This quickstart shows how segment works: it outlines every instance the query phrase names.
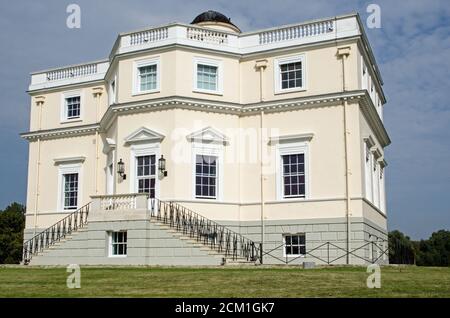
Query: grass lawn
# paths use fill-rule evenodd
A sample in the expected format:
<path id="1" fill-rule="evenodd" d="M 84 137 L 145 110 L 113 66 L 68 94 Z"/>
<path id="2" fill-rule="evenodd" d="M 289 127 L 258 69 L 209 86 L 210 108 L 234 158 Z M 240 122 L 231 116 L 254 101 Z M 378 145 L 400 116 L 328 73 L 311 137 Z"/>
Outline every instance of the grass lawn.
<path id="1" fill-rule="evenodd" d="M 368 275 L 365 267 L 333 267 L 309 269 L 273 267 L 219 268 L 166 268 L 144 267 L 81 267 L 81 289 L 68 289 L 66 285 L 67 273 L 65 268 L 13 267 L 0 267 L 0 297 L 450 297 L 450 268 L 416 267 L 381 267 L 381 289 L 370 289 L 365 286 Z"/>

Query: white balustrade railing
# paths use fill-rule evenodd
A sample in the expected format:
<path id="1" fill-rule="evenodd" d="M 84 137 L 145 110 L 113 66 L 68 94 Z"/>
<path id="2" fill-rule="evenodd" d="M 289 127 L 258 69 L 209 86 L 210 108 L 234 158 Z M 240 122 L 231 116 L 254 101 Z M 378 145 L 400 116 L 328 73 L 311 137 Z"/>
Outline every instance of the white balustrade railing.
<path id="1" fill-rule="evenodd" d="M 187 27 L 187 33 L 186 31 L 187 39 L 192 40 L 213 44 L 228 44 L 228 34 L 223 32 L 206 29 L 197 28 L 191 27 Z"/>
<path id="2" fill-rule="evenodd" d="M 146 43 L 159 41 L 168 38 L 168 30 L 167 26 L 162 28 L 151 29 L 149 30 L 143 31 L 130 34 L 130 45 L 138 45 Z"/>
<path id="3" fill-rule="evenodd" d="M 88 64 L 71 67 L 55 70 L 46 72 L 46 77 L 47 81 L 53 81 L 71 78 L 80 77 L 97 73 L 97 63 L 91 63 L 93 64 Z"/>
<path id="4" fill-rule="evenodd" d="M 315 23 L 306 24 L 288 27 L 287 28 L 277 29 L 266 31 L 259 33 L 259 44 L 266 44 L 295 39 L 313 36 L 319 35 L 331 32 L 334 30 L 334 20 L 328 20 Z"/>
<path id="5" fill-rule="evenodd" d="M 361 33 L 356 16 L 346 16 L 336 18 L 270 29 L 264 31 L 235 34 L 203 27 L 176 23 L 150 29 L 120 35 L 120 40 L 116 42 L 109 60 L 99 62 L 67 67 L 34 73 L 32 75 L 30 90 L 46 88 L 54 86 L 77 83 L 85 79 L 90 81 L 103 79 L 109 68 L 112 57 L 117 54 L 129 53 L 147 46 L 152 48 L 160 45 L 180 44 L 201 47 L 205 44 L 217 47 L 217 49 L 231 53 L 246 54 L 254 53 L 266 49 L 266 45 L 275 44 L 271 46 L 280 47 L 329 39 L 334 35 L 338 38 L 357 35 Z"/>
<path id="6" fill-rule="evenodd" d="M 105 211 L 108 210 L 123 210 L 136 209 L 137 203 L 137 195 L 135 194 L 125 194 L 121 195 L 117 195 L 105 196 L 100 197 L 100 209 Z"/>

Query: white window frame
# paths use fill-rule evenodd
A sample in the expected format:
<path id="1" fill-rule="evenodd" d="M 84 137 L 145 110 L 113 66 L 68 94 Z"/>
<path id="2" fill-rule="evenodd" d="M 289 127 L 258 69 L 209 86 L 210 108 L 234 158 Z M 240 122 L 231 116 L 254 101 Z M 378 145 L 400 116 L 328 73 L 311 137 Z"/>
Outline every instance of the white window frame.
<path id="1" fill-rule="evenodd" d="M 280 94 L 285 93 L 305 91 L 307 90 L 306 64 L 306 54 L 303 53 L 299 55 L 279 58 L 274 59 L 274 83 L 275 87 L 274 88 L 275 94 Z M 288 88 L 284 89 L 282 88 L 281 73 L 281 65 L 292 63 L 296 63 L 297 62 L 302 62 L 302 86 L 300 87 Z"/>
<path id="2" fill-rule="evenodd" d="M 365 198 L 371 202 L 373 201 L 373 194 L 372 173 L 372 160 L 373 155 L 370 149 L 371 148 L 370 144 L 366 141 L 363 142 L 364 148 L 364 156 L 363 161 L 364 159 L 365 179 Z"/>
<path id="3" fill-rule="evenodd" d="M 106 194 L 109 195 L 113 195 L 115 192 L 115 176 L 116 172 L 115 161 L 115 149 L 112 149 L 108 152 L 107 157 L 107 163 L 105 171 L 106 173 L 105 177 L 106 181 Z M 109 174 L 109 168 L 112 164 L 112 175 Z"/>
<path id="4" fill-rule="evenodd" d="M 110 81 L 108 85 L 108 101 L 109 105 L 116 103 L 117 99 L 117 75 L 115 74 Z M 112 85 L 114 82 L 114 92 L 112 92 Z"/>
<path id="5" fill-rule="evenodd" d="M 307 247 L 306 240 L 306 233 L 284 233 L 286 234 L 282 234 L 283 244 L 283 257 L 288 257 L 288 258 L 292 257 L 293 258 L 306 257 L 306 245 Z M 305 254 L 287 254 L 286 251 L 286 237 L 289 236 L 300 236 L 303 235 L 305 239 L 305 245 L 304 243 L 305 249 Z M 298 244 L 299 248 L 301 245 L 302 244 Z M 300 250 L 299 251 L 300 253 Z"/>
<path id="6" fill-rule="evenodd" d="M 368 90 L 368 69 L 363 57 L 361 54 L 361 86 L 364 91 L 364 89 Z"/>
<path id="7" fill-rule="evenodd" d="M 161 73 L 161 63 L 159 57 L 155 57 L 149 59 L 137 60 L 133 62 L 133 85 L 132 94 L 133 96 L 138 95 L 155 93 L 160 92 L 161 88 L 161 79 L 160 81 Z M 147 66 L 151 66 L 152 65 L 156 65 L 156 87 L 157 88 L 143 91 L 140 90 L 140 79 L 139 68 Z"/>
<path id="8" fill-rule="evenodd" d="M 277 200 L 282 201 L 305 200 L 310 198 L 310 188 L 311 186 L 310 165 L 309 142 L 298 142 L 294 143 L 288 143 L 278 144 L 276 150 L 276 176 L 277 196 Z M 283 155 L 293 155 L 296 154 L 304 154 L 305 178 L 305 198 L 297 197 L 284 197 L 284 185 L 283 174 L 282 159 L 281 159 Z"/>
<path id="9" fill-rule="evenodd" d="M 218 95 L 223 95 L 223 79 L 224 81 L 223 72 L 223 62 L 220 60 L 213 59 L 201 57 L 194 57 L 193 64 L 193 91 L 198 93 L 202 93 Z M 217 67 L 217 85 L 216 90 L 211 90 L 203 89 L 198 87 L 198 65 L 205 65 L 210 66 Z"/>
<path id="10" fill-rule="evenodd" d="M 380 194 L 380 208 L 379 206 L 380 211 L 386 214 L 386 202 L 385 183 L 385 172 L 386 167 L 380 167 L 380 176 L 379 180 Z"/>
<path id="11" fill-rule="evenodd" d="M 155 197 L 158 198 L 160 197 L 160 188 L 158 172 L 158 160 L 160 157 L 161 150 L 160 149 L 160 143 L 146 143 L 148 144 L 134 145 L 131 146 L 130 157 L 130 193 L 138 193 L 138 186 L 137 169 L 136 158 L 140 156 L 148 156 L 155 155 L 156 165 L 155 188 Z"/>
<path id="12" fill-rule="evenodd" d="M 83 113 L 84 97 L 81 90 L 74 90 L 76 91 L 63 92 L 61 95 L 60 119 L 61 123 L 63 123 L 78 122 L 83 120 Z M 72 98 L 75 97 L 80 97 L 80 116 L 75 118 L 68 118 L 67 109 L 67 100 L 68 98 Z"/>
<path id="13" fill-rule="evenodd" d="M 128 231 L 124 230 L 121 230 L 117 231 L 108 231 L 108 257 L 113 258 L 126 258 L 128 255 Z M 127 253 L 122 255 L 114 255 L 112 245 L 113 247 L 113 233 L 117 233 L 119 232 L 123 232 L 127 233 L 127 237 L 126 244 Z"/>
<path id="14" fill-rule="evenodd" d="M 58 170 L 58 187 L 57 206 L 57 210 L 63 212 L 73 212 L 81 207 L 82 197 L 82 186 L 83 182 L 82 169 L 82 163 L 75 163 L 73 164 L 63 164 L 59 165 Z M 64 180 L 63 176 L 66 174 L 70 174 L 73 173 L 78 173 L 78 184 L 77 205 L 77 209 L 64 209 Z"/>
<path id="15" fill-rule="evenodd" d="M 217 144 L 210 144 L 206 145 L 201 143 L 194 142 L 192 146 L 192 198 L 196 200 L 212 202 L 220 202 L 223 200 L 224 186 L 224 146 Z M 196 156 L 198 155 L 216 156 L 217 157 L 216 180 L 216 198 L 208 197 L 196 197 Z"/>

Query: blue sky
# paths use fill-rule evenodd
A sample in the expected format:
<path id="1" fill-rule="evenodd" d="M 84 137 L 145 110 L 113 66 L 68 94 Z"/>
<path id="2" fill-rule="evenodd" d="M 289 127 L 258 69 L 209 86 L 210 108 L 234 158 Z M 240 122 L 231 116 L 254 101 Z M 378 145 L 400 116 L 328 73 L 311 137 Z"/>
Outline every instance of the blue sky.
<path id="1" fill-rule="evenodd" d="M 385 124 L 393 142 L 385 151 L 389 165 L 386 171 L 389 230 L 398 229 L 417 239 L 428 237 L 434 230 L 450 228 L 450 205 L 447 201 L 450 191 L 450 5 L 449 0 L 355 1 L 243 0 L 209 1 L 191 0 L 187 1 L 171 0 L 160 1 L 78 0 L 67 1 L 55 0 L 16 0 L 12 2 L 0 1 L 0 61 L 0 150 L 0 209 L 14 201 L 25 203 L 28 159 L 27 143 L 18 134 L 28 130 L 30 101 L 26 91 L 30 81 L 29 73 L 37 70 L 100 59 L 107 57 L 118 33 L 170 22 L 190 22 L 198 13 L 212 8 L 231 17 L 233 22 L 245 31 L 343 14 L 358 11 L 364 22 L 368 16 L 366 9 L 369 4 L 376 3 L 381 7 L 381 29 L 366 29 L 385 83 L 384 88 L 388 101 L 385 107 Z M 66 24 L 66 6 L 76 2 L 81 8 L 81 29 L 67 29 Z"/>

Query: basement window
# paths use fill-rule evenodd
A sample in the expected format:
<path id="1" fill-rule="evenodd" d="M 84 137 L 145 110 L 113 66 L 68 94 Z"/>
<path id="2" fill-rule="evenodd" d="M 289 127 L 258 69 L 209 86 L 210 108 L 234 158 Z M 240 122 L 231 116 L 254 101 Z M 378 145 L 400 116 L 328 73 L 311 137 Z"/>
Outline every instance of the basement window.
<path id="1" fill-rule="evenodd" d="M 287 234 L 283 236 L 284 243 L 285 245 L 284 252 L 284 256 L 305 256 L 306 254 L 306 238 L 304 233 L 300 233 L 298 234 Z"/>
<path id="2" fill-rule="evenodd" d="M 110 249 L 109 256 L 112 257 L 126 257 L 127 255 L 127 231 L 112 231 L 114 232 L 110 232 Z"/>

